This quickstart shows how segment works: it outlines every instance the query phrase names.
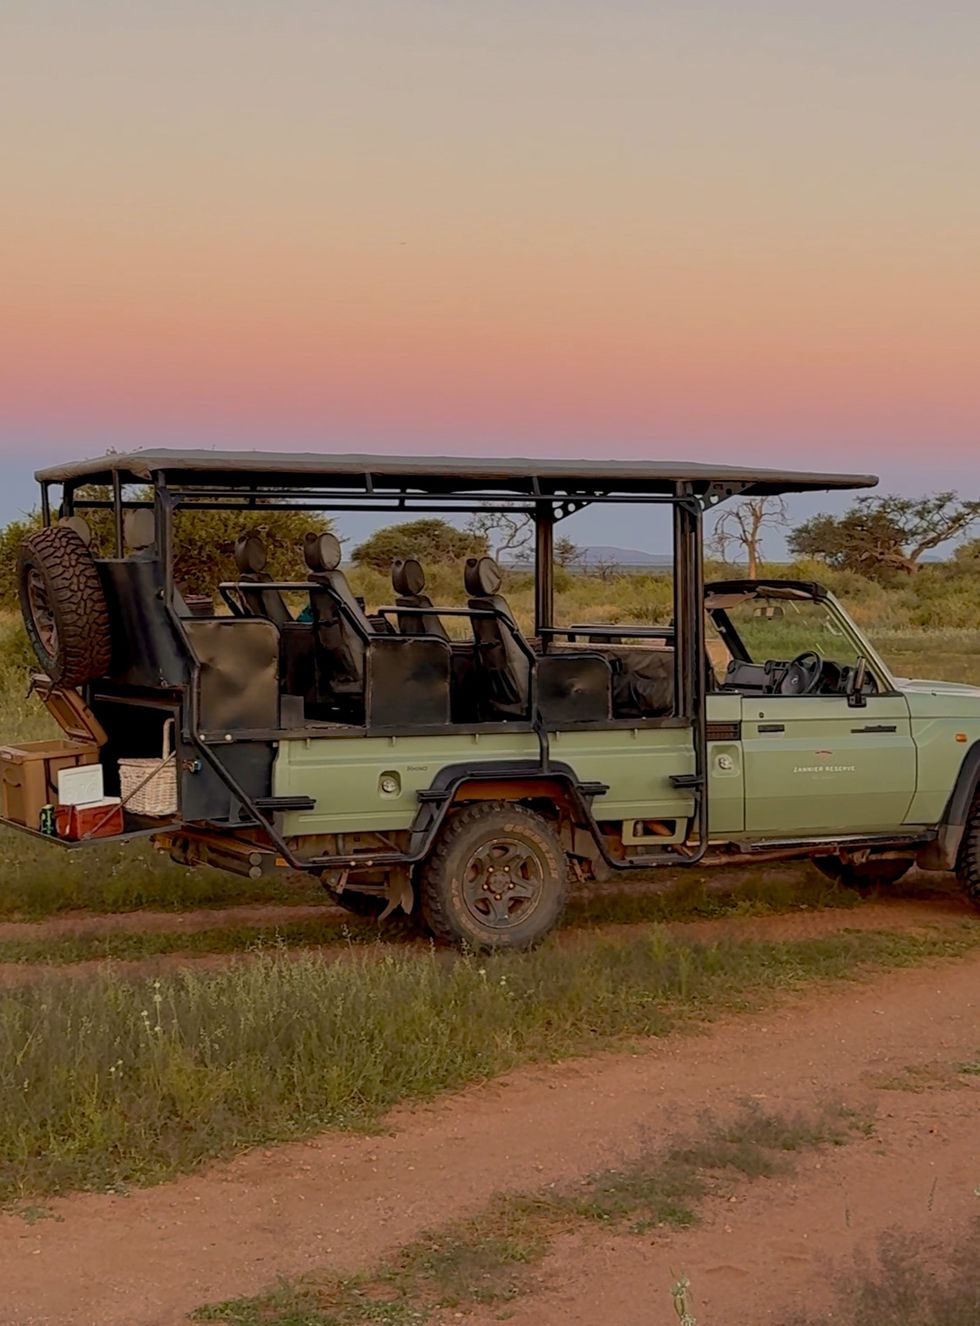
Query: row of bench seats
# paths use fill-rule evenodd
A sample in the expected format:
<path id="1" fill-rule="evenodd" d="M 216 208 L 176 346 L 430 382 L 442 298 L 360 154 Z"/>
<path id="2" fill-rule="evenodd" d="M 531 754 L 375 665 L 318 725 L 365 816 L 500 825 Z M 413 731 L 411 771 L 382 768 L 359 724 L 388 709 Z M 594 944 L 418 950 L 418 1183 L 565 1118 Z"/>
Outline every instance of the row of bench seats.
<path id="1" fill-rule="evenodd" d="M 425 573 L 417 559 L 395 559 L 391 574 L 395 599 L 392 613 L 369 616 L 340 567 L 342 547 L 334 534 L 310 532 L 302 548 L 308 572 L 309 607 L 297 620 L 267 571 L 265 546 L 253 533 L 240 537 L 235 548 L 241 598 L 248 614 L 272 621 L 280 631 L 283 693 L 302 697 L 306 717 L 361 722 L 381 719 L 382 725 L 441 721 L 439 713 L 457 724 L 529 718 L 532 672 L 537 676 L 537 705 L 547 721 L 579 721 L 662 716 L 671 712 L 673 700 L 673 651 L 573 645 L 536 651 L 524 637 L 501 590 L 501 570 L 491 557 L 469 558 L 463 572 L 472 642 L 453 641 L 425 589 Z"/>

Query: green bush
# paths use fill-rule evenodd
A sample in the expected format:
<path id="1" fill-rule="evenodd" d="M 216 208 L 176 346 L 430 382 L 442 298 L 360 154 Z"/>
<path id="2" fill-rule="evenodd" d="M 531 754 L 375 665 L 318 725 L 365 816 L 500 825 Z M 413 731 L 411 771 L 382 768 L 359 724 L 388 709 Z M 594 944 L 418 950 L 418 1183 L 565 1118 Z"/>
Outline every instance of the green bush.
<path id="1" fill-rule="evenodd" d="M 487 551 L 486 539 L 469 531 L 460 529 L 439 518 L 425 518 L 381 528 L 353 550 L 351 557 L 355 564 L 387 573 L 396 558 L 415 558 L 424 564 L 454 562 L 473 556 L 485 555 Z"/>

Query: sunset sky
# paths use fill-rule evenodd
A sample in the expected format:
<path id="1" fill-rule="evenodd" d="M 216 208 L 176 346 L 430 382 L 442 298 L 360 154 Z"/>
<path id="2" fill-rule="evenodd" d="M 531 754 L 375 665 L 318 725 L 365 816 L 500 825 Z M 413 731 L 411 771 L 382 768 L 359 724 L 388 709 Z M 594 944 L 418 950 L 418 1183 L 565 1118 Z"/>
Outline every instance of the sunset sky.
<path id="1" fill-rule="evenodd" d="M 889 489 L 980 488 L 980 5 L 974 0 L 483 0 L 5 0 L 0 17 L 3 203 L 0 213 L 0 519 L 32 503 L 29 475 L 38 463 L 142 444 L 671 457 L 878 471 Z M 643 546 L 639 526 L 621 534 L 603 513 L 589 531 L 594 540 Z"/>

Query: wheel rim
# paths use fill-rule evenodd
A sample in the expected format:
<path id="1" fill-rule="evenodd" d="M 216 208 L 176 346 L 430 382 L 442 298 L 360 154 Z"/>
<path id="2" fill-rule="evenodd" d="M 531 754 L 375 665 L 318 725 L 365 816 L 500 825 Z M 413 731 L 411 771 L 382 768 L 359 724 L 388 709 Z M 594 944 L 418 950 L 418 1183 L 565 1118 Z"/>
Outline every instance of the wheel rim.
<path id="1" fill-rule="evenodd" d="M 498 930 L 511 928 L 523 922 L 537 906 L 543 894 L 546 880 L 545 871 L 539 856 L 531 846 L 516 838 L 494 840 L 481 846 L 470 855 L 463 872 L 462 889 L 465 904 L 472 917 L 482 926 Z"/>
<path id="2" fill-rule="evenodd" d="M 55 618 L 49 601 L 46 583 L 40 572 L 34 567 L 28 571 L 27 582 L 27 594 L 32 622 L 39 642 L 47 655 L 52 658 L 56 657 L 58 648 L 58 636 Z"/>

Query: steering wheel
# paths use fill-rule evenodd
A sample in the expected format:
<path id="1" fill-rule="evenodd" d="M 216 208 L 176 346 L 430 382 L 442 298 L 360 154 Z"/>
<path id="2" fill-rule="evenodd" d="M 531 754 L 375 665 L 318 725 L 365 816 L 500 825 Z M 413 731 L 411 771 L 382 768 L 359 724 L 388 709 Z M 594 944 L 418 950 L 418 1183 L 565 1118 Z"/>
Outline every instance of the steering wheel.
<path id="1" fill-rule="evenodd" d="M 785 672 L 778 686 L 778 693 L 785 695 L 807 695 L 812 693 L 818 688 L 823 674 L 824 662 L 821 656 L 815 651 L 810 650 L 800 654 L 787 664 Z"/>

